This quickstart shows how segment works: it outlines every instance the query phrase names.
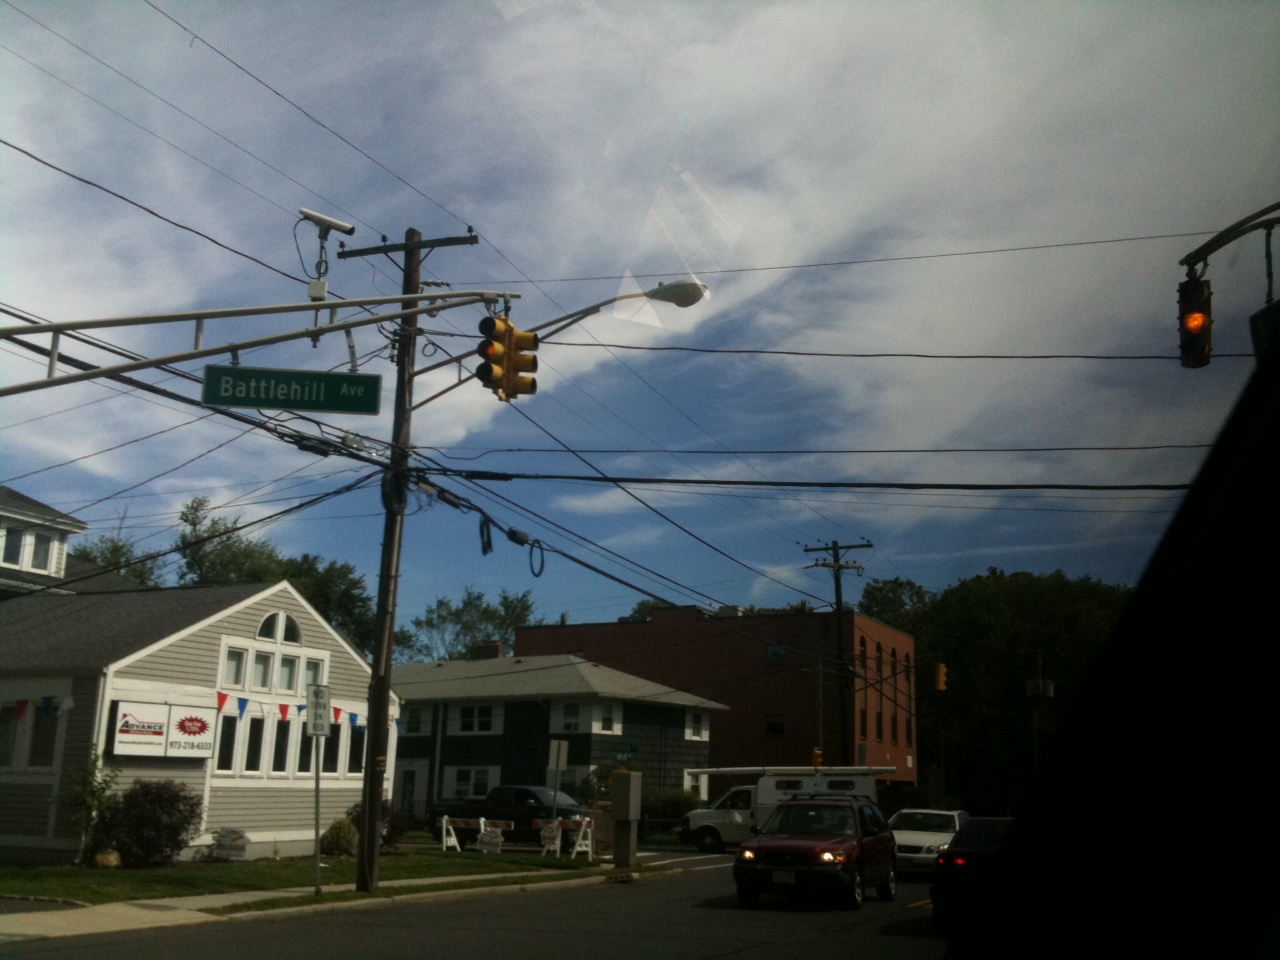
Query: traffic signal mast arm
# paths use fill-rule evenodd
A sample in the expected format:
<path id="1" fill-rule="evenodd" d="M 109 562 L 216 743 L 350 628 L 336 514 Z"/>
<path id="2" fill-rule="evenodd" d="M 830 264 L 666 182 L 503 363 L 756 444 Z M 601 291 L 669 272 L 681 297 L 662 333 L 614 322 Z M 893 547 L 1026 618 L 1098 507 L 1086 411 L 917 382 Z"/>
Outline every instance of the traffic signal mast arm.
<path id="1" fill-rule="evenodd" d="M 1212 352 L 1212 319 L 1210 283 L 1204 277 L 1211 254 L 1250 233 L 1259 230 L 1266 230 L 1266 255 L 1268 286 L 1266 304 L 1272 304 L 1271 277 L 1271 233 L 1275 226 L 1280 225 L 1280 218 L 1261 219 L 1280 209 L 1280 203 L 1275 203 L 1252 214 L 1227 228 L 1182 258 L 1178 263 L 1187 268 L 1187 278 L 1178 286 L 1178 319 L 1180 362 L 1184 368 L 1197 368 L 1209 365 Z M 1254 341 L 1255 355 L 1259 354 L 1261 345 L 1268 337 L 1271 312 L 1265 308 L 1249 318 Z"/>

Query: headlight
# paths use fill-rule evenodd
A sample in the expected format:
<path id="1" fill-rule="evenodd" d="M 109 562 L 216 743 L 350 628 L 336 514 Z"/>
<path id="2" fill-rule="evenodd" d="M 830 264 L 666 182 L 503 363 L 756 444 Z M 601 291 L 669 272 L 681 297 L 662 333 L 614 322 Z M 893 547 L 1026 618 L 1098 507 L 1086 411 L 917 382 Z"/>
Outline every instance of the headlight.
<path id="1" fill-rule="evenodd" d="M 938 853 L 938 848 L 934 846 L 924 846 L 922 853 L 932 855 Z"/>
<path id="2" fill-rule="evenodd" d="M 755 856 L 754 851 L 749 849 L 742 849 L 739 854 L 740 859 L 747 860 L 754 860 Z"/>
<path id="3" fill-rule="evenodd" d="M 823 862 L 832 863 L 841 863 L 845 862 L 846 856 L 843 851 L 826 851 L 821 854 L 820 858 Z"/>

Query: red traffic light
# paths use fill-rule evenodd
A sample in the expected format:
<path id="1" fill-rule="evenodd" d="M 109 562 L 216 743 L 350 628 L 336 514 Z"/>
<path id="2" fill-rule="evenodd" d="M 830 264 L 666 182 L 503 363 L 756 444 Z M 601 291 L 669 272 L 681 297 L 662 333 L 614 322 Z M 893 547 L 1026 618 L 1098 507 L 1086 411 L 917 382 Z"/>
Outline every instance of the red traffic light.
<path id="1" fill-rule="evenodd" d="M 1212 329 L 1211 290 L 1209 281 L 1193 276 L 1178 285 L 1180 362 L 1184 368 L 1198 368 L 1209 365 L 1212 352 Z"/>

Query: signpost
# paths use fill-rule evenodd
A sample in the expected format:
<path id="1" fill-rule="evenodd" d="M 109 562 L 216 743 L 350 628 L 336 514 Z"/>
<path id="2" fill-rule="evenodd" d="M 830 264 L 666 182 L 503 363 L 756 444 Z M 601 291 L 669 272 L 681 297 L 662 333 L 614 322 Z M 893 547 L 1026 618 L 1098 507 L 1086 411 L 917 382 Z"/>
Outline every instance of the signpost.
<path id="1" fill-rule="evenodd" d="M 313 765 L 315 780 L 314 821 L 315 896 L 321 896 L 320 871 L 321 844 L 320 819 L 320 792 L 321 740 L 329 735 L 331 710 L 330 699 L 330 690 L 327 685 L 309 684 L 307 688 L 307 712 L 306 731 L 313 739 Z"/>
<path id="2" fill-rule="evenodd" d="M 381 396 L 381 375 L 343 373 L 234 366 L 210 365 L 205 368 L 201 403 L 211 406 L 271 409 L 347 414 L 375 415 L 379 413 Z"/>

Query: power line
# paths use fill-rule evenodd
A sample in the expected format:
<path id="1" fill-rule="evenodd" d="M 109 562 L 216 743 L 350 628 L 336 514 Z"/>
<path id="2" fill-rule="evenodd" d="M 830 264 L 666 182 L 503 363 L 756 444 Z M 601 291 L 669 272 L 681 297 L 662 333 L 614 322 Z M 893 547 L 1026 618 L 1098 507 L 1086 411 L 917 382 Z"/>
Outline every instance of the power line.
<path id="1" fill-rule="evenodd" d="M 733 268 L 698 270 L 699 276 L 706 276 L 807 269 L 989 255 L 1111 244 L 1185 238 L 1213 235 L 1220 231 L 1194 231 L 1194 232 L 1059 242 L 941 253 L 812 262 Z M 654 279 L 688 275 L 687 270 L 651 273 L 633 273 L 621 275 L 608 275 L 492 281 L 507 284 L 524 282 L 535 283 L 558 283 Z"/>
<path id="2" fill-rule="evenodd" d="M 661 454 L 688 456 L 714 456 L 733 455 L 756 456 L 795 456 L 871 454 L 1003 453 L 1096 452 L 1133 452 L 1167 450 L 1190 450 L 1209 449 L 1213 444 L 1094 445 L 1027 447 L 855 448 L 761 449 L 692 450 L 605 448 L 579 448 L 577 452 L 586 455 L 616 455 Z M 493 448 L 485 450 L 474 456 L 464 457 L 448 453 L 445 449 L 466 449 L 456 448 L 426 447 L 445 459 L 474 461 L 490 455 L 513 453 L 550 454 L 562 454 L 568 452 L 562 448 Z"/>
<path id="3" fill-rule="evenodd" d="M 139 82 L 130 77 L 30 14 L 21 9 L 8 0 L 0 0 L 6 5 L 83 54 L 155 99 L 159 101 L 233 147 L 327 204 L 332 208 L 345 213 L 376 232 L 376 228 L 369 225 L 333 201 L 316 192 L 288 174 L 229 138 Z"/>
<path id="4" fill-rule="evenodd" d="M 123 201 L 162 221 L 199 237 L 227 251 L 261 266 L 281 276 L 305 285 L 307 280 L 288 273 L 256 257 L 228 245 L 201 231 L 172 219 L 138 202 L 99 183 L 73 173 L 46 160 L 0 137 L 0 144 L 8 147 L 59 173 Z"/>
<path id="5" fill-rule="evenodd" d="M 637 345 L 578 342 L 554 340 L 549 342 L 557 346 L 580 347 L 606 347 L 612 349 L 651 352 L 676 352 L 702 354 L 809 357 L 839 359 L 896 359 L 979 360 L 1073 360 L 1175 361 L 1180 359 L 1177 355 L 1143 354 L 1082 354 L 1060 353 L 1032 354 L 953 354 L 906 352 L 855 352 L 813 351 L 755 348 L 715 348 L 688 346 Z M 1213 358 L 1254 358 L 1252 353 L 1215 353 Z"/>
<path id="6" fill-rule="evenodd" d="M 1170 484 L 1057 484 L 906 482 L 864 481 L 786 481 L 710 480 L 690 478 L 665 478 L 598 475 L 531 474 L 488 471 L 464 471 L 448 469 L 435 469 L 428 472 L 441 475 L 477 480 L 500 481 L 523 480 L 607 483 L 621 488 L 621 484 L 646 484 L 658 486 L 687 486 L 748 487 L 821 489 L 958 490 L 992 491 L 1037 490 L 1124 491 L 1173 491 L 1190 489 L 1190 483 Z"/>

